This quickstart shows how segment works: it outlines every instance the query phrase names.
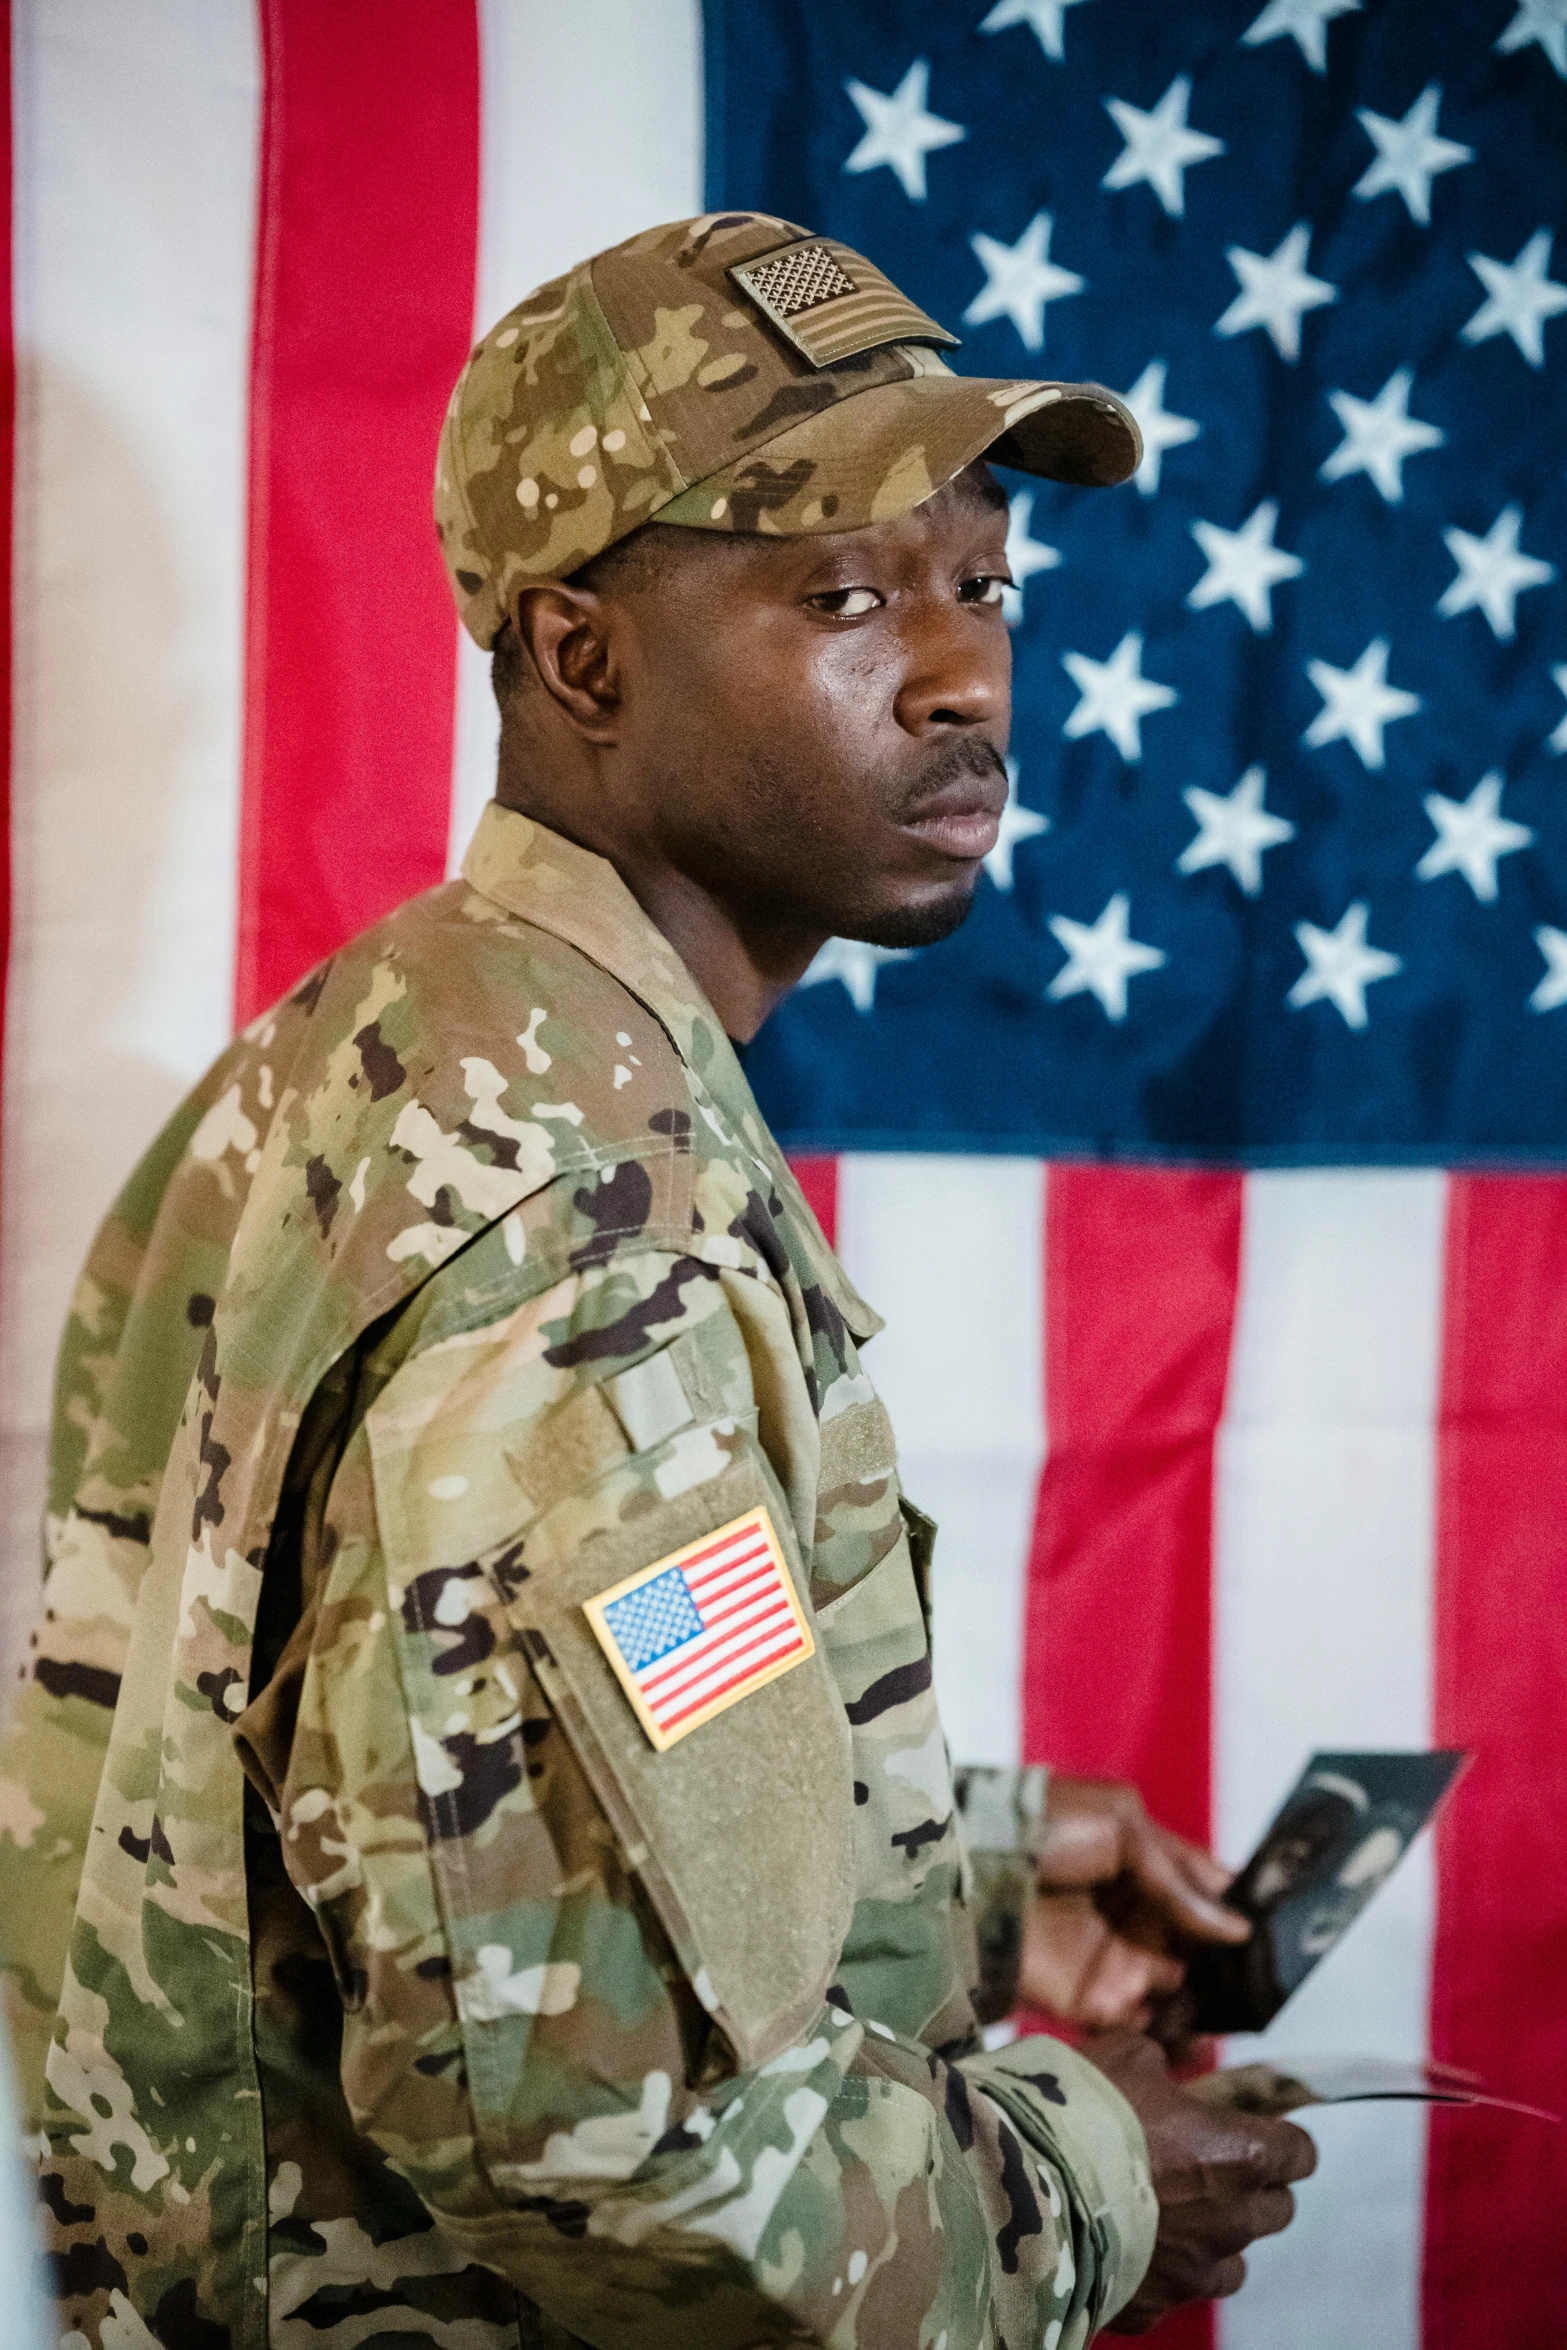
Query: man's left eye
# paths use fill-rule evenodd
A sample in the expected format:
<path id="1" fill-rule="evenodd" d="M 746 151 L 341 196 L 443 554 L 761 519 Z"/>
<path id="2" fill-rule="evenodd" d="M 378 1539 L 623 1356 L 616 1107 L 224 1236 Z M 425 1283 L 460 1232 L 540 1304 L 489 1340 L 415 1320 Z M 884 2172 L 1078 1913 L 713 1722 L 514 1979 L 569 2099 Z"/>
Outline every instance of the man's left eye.
<path id="1" fill-rule="evenodd" d="M 972 604 L 997 605 L 1001 603 L 1004 590 L 1010 583 L 1000 575 L 978 575 L 963 582 L 959 591 L 961 600 Z"/>

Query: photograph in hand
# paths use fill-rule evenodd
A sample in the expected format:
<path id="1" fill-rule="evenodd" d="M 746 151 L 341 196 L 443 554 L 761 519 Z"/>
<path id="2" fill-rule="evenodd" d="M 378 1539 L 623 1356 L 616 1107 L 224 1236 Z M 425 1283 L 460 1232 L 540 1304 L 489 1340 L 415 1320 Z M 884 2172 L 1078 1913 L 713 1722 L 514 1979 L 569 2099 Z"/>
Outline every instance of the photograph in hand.
<path id="1" fill-rule="evenodd" d="M 1262 2030 L 1365 1908 L 1447 1794 L 1468 1757 L 1459 1751 L 1314 1754 L 1224 1899 L 1254 1926 L 1250 1940 L 1238 1947 L 1205 1946 L 1191 1956 L 1185 1989 L 1193 2030 L 1206 2033 Z"/>

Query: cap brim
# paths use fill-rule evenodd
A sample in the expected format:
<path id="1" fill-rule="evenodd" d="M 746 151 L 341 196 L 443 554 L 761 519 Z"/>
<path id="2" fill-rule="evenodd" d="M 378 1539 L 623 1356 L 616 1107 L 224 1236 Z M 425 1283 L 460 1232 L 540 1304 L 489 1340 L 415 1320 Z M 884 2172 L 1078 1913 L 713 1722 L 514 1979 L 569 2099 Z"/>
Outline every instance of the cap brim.
<path id="1" fill-rule="evenodd" d="M 1032 474 L 1078 486 L 1108 487 L 1129 479 L 1142 459 L 1141 433 L 1131 412 L 1114 393 L 1093 384 L 982 379 L 932 372 L 844 397 L 678 495 L 647 518 L 688 527 L 782 535 L 809 535 L 853 529 L 906 514 L 982 455 Z"/>

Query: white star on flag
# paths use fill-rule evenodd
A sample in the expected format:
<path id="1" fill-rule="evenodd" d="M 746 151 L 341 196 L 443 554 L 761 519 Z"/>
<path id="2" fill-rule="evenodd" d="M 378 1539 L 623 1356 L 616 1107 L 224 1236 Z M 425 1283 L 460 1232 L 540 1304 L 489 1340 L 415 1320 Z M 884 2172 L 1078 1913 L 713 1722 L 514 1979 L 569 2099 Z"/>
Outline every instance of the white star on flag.
<path id="1" fill-rule="evenodd" d="M 1520 0 L 1516 14 L 1493 45 L 1498 52 L 1515 52 L 1536 41 L 1558 74 L 1567 79 L 1567 0 Z"/>
<path id="2" fill-rule="evenodd" d="M 999 890 L 1011 891 L 1014 881 L 1013 860 L 1016 847 L 1024 841 L 1050 831 L 1050 820 L 1044 815 L 1023 805 L 1018 796 L 1019 767 L 1016 758 L 1006 759 L 1008 794 L 995 845 L 984 859 L 984 867 Z"/>
<path id="3" fill-rule="evenodd" d="M 1293 926 L 1308 966 L 1286 996 L 1287 1005 L 1296 1010 L 1319 1000 L 1331 1000 L 1350 1028 L 1363 1029 L 1367 1026 L 1366 985 L 1397 974 L 1402 968 L 1402 958 L 1365 943 L 1369 908 L 1363 900 L 1350 905 L 1333 932 L 1304 921 Z"/>
<path id="4" fill-rule="evenodd" d="M 1086 991 L 1093 994 L 1112 1023 L 1126 1018 L 1129 978 L 1163 967 L 1168 959 L 1164 951 L 1130 939 L 1128 934 L 1129 898 L 1124 892 L 1112 896 L 1093 925 L 1086 925 L 1061 915 L 1049 916 L 1049 928 L 1069 958 L 1050 983 L 1046 994 L 1057 1001 Z"/>
<path id="5" fill-rule="evenodd" d="M 1529 1008 L 1536 1012 L 1548 1012 L 1567 1002 L 1567 933 L 1548 925 L 1541 925 L 1534 932 L 1535 943 L 1546 960 L 1548 970 L 1528 999 Z"/>
<path id="6" fill-rule="evenodd" d="M 1434 608 L 1442 617 L 1452 617 L 1471 609 L 1481 609 L 1497 639 L 1510 640 L 1515 634 L 1515 604 L 1520 592 L 1550 583 L 1557 576 L 1554 564 L 1521 553 L 1517 543 L 1523 515 L 1518 505 L 1504 507 L 1483 539 L 1455 528 L 1444 531 L 1443 539 L 1458 568 L 1457 574 Z"/>
<path id="7" fill-rule="evenodd" d="M 1247 896 L 1257 896 L 1262 888 L 1262 854 L 1296 837 L 1296 825 L 1264 809 L 1265 769 L 1255 764 L 1246 770 L 1228 796 L 1216 795 L 1196 786 L 1186 789 L 1181 796 L 1201 828 L 1178 859 L 1176 869 L 1185 876 L 1223 863 Z"/>
<path id="8" fill-rule="evenodd" d="M 1388 641 L 1373 638 L 1351 670 L 1340 670 L 1319 659 L 1307 663 L 1308 679 L 1323 698 L 1323 707 L 1302 738 L 1308 747 L 1321 747 L 1340 739 L 1348 741 L 1367 769 L 1381 769 L 1385 763 L 1383 729 L 1393 721 L 1420 711 L 1422 697 L 1386 684 Z"/>
<path id="9" fill-rule="evenodd" d="M 1197 437 L 1202 427 L 1194 420 L 1180 416 L 1163 408 L 1168 363 L 1157 359 L 1147 365 L 1133 387 L 1121 396 L 1138 424 L 1143 443 L 1143 456 L 1134 477 L 1141 494 L 1151 495 L 1158 491 L 1163 450 L 1184 444 Z"/>
<path id="10" fill-rule="evenodd" d="M 1123 150 L 1102 179 L 1101 186 L 1116 191 L 1145 181 L 1153 190 L 1168 216 L 1184 216 L 1184 173 L 1191 165 L 1226 152 L 1224 140 L 1188 128 L 1187 115 L 1191 92 L 1190 77 L 1178 75 L 1152 110 L 1145 112 L 1118 98 L 1108 97 L 1103 101 L 1125 140 Z"/>
<path id="11" fill-rule="evenodd" d="M 1259 326 L 1266 330 L 1283 360 L 1294 363 L 1299 357 L 1301 316 L 1306 310 L 1338 300 L 1338 288 L 1308 274 L 1304 268 L 1312 231 L 1303 221 L 1291 229 L 1271 256 L 1260 256 L 1234 244 L 1226 248 L 1226 257 L 1242 289 L 1216 323 L 1215 332 L 1228 338 Z"/>
<path id="12" fill-rule="evenodd" d="M 1334 483 L 1356 472 L 1365 472 L 1387 503 L 1402 502 L 1402 463 L 1410 455 L 1445 445 L 1443 430 L 1408 415 L 1408 400 L 1413 384 L 1413 371 L 1406 367 L 1395 370 L 1373 401 L 1362 401 L 1338 389 L 1326 395 L 1344 431 L 1344 439 L 1319 469 L 1320 478 Z"/>
<path id="13" fill-rule="evenodd" d="M 893 94 L 879 93 L 853 78 L 843 84 L 867 128 L 842 168 L 849 173 L 860 173 L 885 165 L 892 169 L 910 200 L 926 200 L 925 158 L 928 153 L 965 140 L 966 128 L 927 112 L 930 67 L 927 59 L 915 59 Z"/>
<path id="14" fill-rule="evenodd" d="M 1036 492 L 1022 489 L 1010 498 L 1005 553 L 1014 584 L 1003 588 L 1002 601 L 1004 615 L 1009 626 L 1016 626 L 1024 617 L 1024 596 L 1028 580 L 1037 573 L 1057 567 L 1062 559 L 1058 549 L 1030 536 Z"/>
<path id="15" fill-rule="evenodd" d="M 1286 36 L 1294 38 L 1308 66 L 1319 74 L 1325 71 L 1326 24 L 1336 17 L 1360 10 L 1361 0 L 1271 0 L 1240 38 L 1246 45 L 1259 45 Z"/>
<path id="16" fill-rule="evenodd" d="M 1141 760 L 1140 722 L 1143 716 L 1175 704 L 1180 697 L 1172 687 L 1144 677 L 1140 667 L 1143 641 L 1140 631 L 1127 631 L 1107 662 L 1101 663 L 1075 652 L 1064 653 L 1061 660 L 1082 696 L 1064 724 L 1063 735 L 1074 740 L 1100 730 L 1111 739 L 1124 761 L 1131 763 Z"/>
<path id="17" fill-rule="evenodd" d="M 978 232 L 970 237 L 971 248 L 985 269 L 987 282 L 962 315 L 965 325 L 979 325 L 1004 316 L 1010 318 L 1026 348 L 1040 350 L 1045 340 L 1044 312 L 1048 302 L 1081 292 L 1086 282 L 1081 276 L 1050 261 L 1049 253 L 1054 216 L 1040 211 L 1012 247 Z"/>
<path id="18" fill-rule="evenodd" d="M 1411 218 L 1420 225 L 1429 224 L 1431 181 L 1437 175 L 1474 159 L 1473 148 L 1437 135 L 1436 126 L 1442 96 L 1440 83 L 1431 83 L 1399 121 L 1359 107 L 1356 116 L 1378 152 L 1351 192 L 1363 201 L 1393 190 L 1403 197 Z"/>
<path id="19" fill-rule="evenodd" d="M 1500 858 L 1530 846 L 1535 837 L 1532 829 L 1502 817 L 1499 811 L 1504 778 L 1494 769 L 1482 778 L 1465 801 L 1455 801 L 1434 793 L 1424 795 L 1423 806 L 1438 835 L 1415 868 L 1416 877 L 1426 881 L 1450 872 L 1461 872 L 1480 901 L 1493 902 L 1498 896 L 1497 864 Z"/>
<path id="20" fill-rule="evenodd" d="M 999 0 L 978 27 L 979 33 L 992 34 L 1016 25 L 1028 25 L 1036 34 L 1045 57 L 1059 62 L 1063 56 L 1064 12 L 1069 7 L 1080 4 L 1080 0 Z"/>
<path id="21" fill-rule="evenodd" d="M 874 1007 L 877 978 L 882 965 L 911 958 L 914 950 L 882 947 L 868 942 L 834 937 L 824 944 L 798 983 L 803 987 L 836 980 L 842 983 L 857 1011 L 869 1014 Z"/>
<path id="22" fill-rule="evenodd" d="M 1306 569 L 1302 559 L 1273 545 L 1273 534 L 1278 518 L 1277 501 L 1264 500 L 1239 530 L 1231 532 L 1200 519 L 1189 526 L 1208 562 L 1208 569 L 1185 598 L 1188 607 L 1199 611 L 1225 600 L 1234 602 L 1258 634 L 1271 630 L 1271 592 L 1274 585 L 1299 575 Z"/>
<path id="23" fill-rule="evenodd" d="M 1547 748 L 1555 753 L 1567 753 L 1567 713 L 1561 720 L 1547 740 Z M 1567 698 L 1567 663 L 1553 665 L 1551 674 L 1554 682 L 1563 695 Z"/>
<path id="24" fill-rule="evenodd" d="M 1511 265 L 1474 252 L 1466 259 L 1486 287 L 1488 298 L 1459 331 L 1468 343 L 1475 344 L 1505 331 L 1529 364 L 1537 368 L 1544 365 L 1543 322 L 1567 308 L 1567 286 L 1547 276 L 1554 234 L 1543 226 L 1530 237 Z"/>

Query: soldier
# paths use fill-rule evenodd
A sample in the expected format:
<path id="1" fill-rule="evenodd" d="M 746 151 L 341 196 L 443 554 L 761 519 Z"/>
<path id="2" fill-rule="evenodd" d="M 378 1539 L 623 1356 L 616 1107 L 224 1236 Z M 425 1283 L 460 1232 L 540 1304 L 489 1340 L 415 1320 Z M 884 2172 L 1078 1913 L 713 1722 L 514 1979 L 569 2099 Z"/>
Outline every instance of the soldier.
<path id="1" fill-rule="evenodd" d="M 830 933 L 909 945 L 961 921 L 1005 796 L 1004 504 L 980 456 L 1080 484 L 1123 480 L 1138 462 L 1136 425 L 1097 387 L 957 378 L 938 354 L 952 339 L 858 255 L 775 219 L 731 214 L 646 232 L 533 294 L 481 341 L 454 392 L 438 455 L 436 517 L 464 622 L 495 655 L 501 774 L 459 880 L 412 901 L 345 948 L 227 1051 L 135 1173 L 88 1259 L 61 1354 L 44 1611 L 3 1782 L 3 1944 L 71 2345 L 117 2350 L 424 2342 L 461 2350 L 582 2342 L 614 2350 L 810 2341 L 884 2350 L 1073 2349 L 1110 2319 L 1132 2331 L 1184 2296 L 1234 2288 L 1245 2242 L 1285 2222 L 1311 2143 L 1289 2124 L 1212 2112 L 1172 2088 L 1153 2042 L 1122 2032 L 1088 2056 L 1035 2036 L 986 2054 L 970 1988 L 1009 2006 L 1033 1856 L 1064 1835 L 1066 1879 L 1132 1872 L 1176 1928 L 1223 1935 L 1222 1871 L 1148 1825 L 1125 1795 L 1066 1787 L 1049 1807 L 1041 1772 L 974 1775 L 966 1858 L 932 1692 L 927 1627 L 932 1528 L 899 1490 L 891 1429 L 858 1352 L 879 1325 L 837 1264 L 755 1107 L 734 1052 Z M 1158 1965 L 1100 1946 L 1084 2014 L 1126 2013 Z"/>

